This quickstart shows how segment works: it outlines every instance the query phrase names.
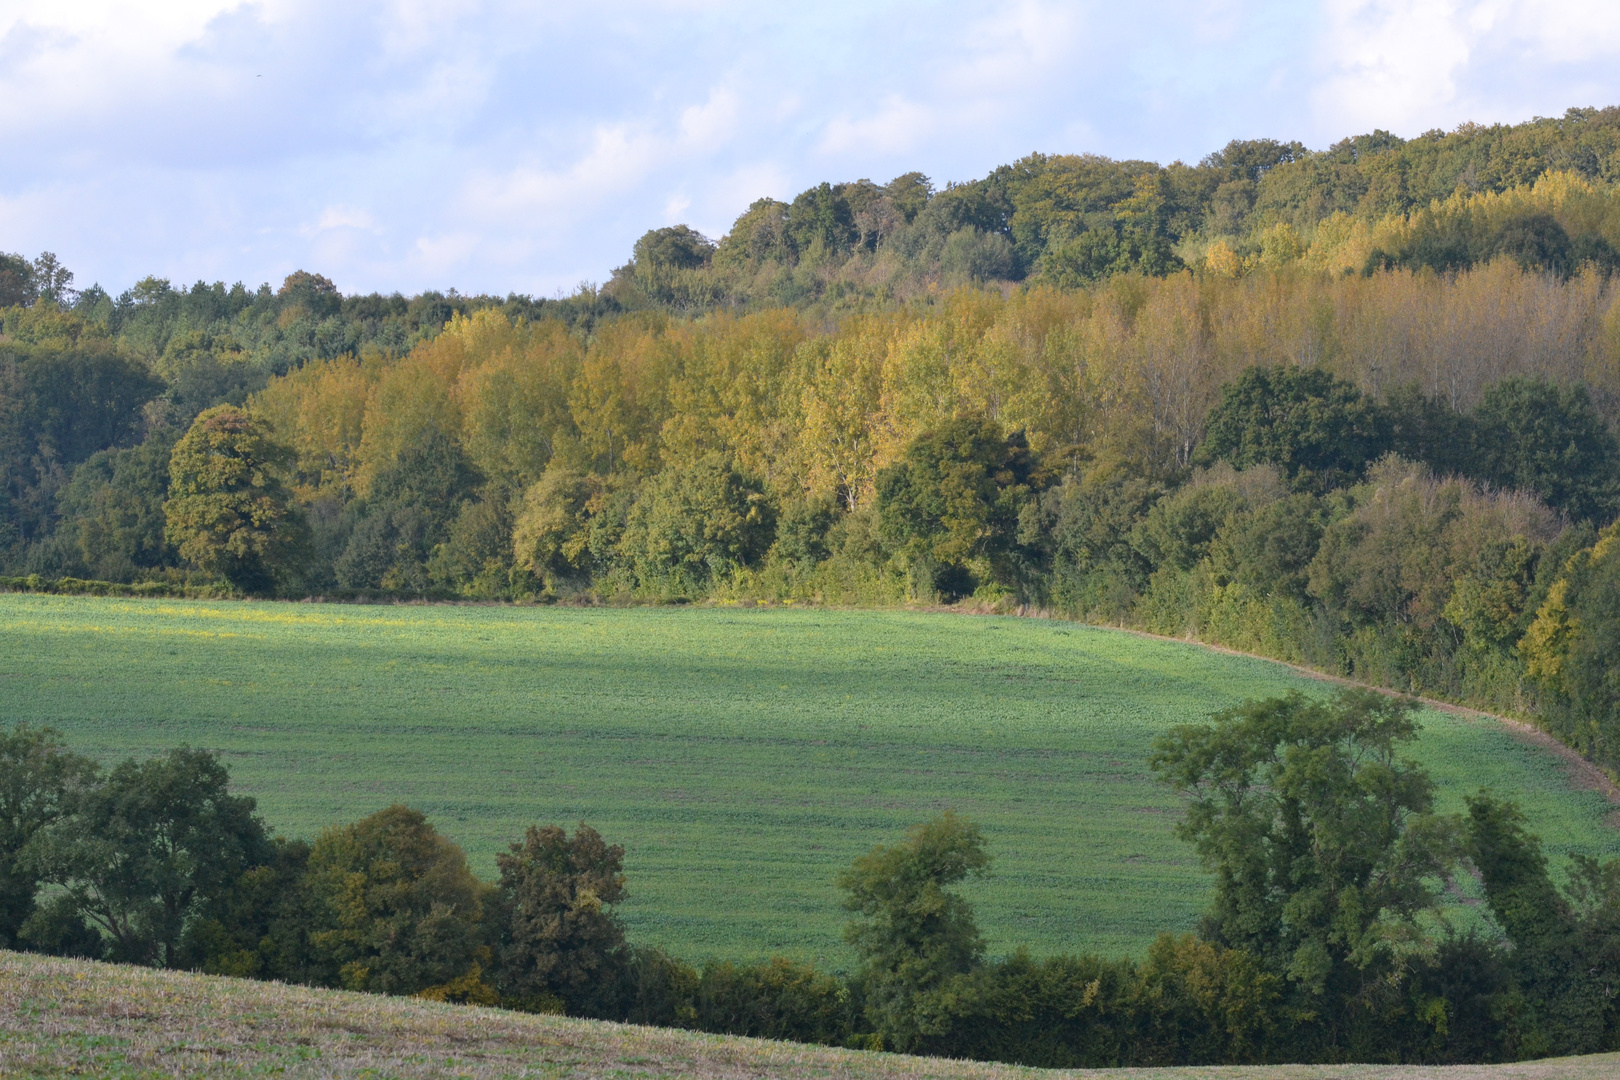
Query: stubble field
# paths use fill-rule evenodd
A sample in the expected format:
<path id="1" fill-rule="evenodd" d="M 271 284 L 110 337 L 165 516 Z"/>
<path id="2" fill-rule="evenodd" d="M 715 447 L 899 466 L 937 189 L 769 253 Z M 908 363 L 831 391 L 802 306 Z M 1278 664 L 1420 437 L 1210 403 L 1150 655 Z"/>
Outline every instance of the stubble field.
<path id="1" fill-rule="evenodd" d="M 845 967 L 835 874 L 860 852 L 949 807 L 980 822 L 996 859 L 994 877 L 969 887 L 991 950 L 1140 952 L 1157 932 L 1192 929 L 1208 885 L 1187 847 L 1172 835 L 1178 804 L 1153 782 L 1145 761 L 1154 735 L 1242 700 L 1295 688 L 1322 695 L 1331 689 L 1276 664 L 1061 622 L 903 612 L 703 609 L 603 609 L 218 603 L 0 595 L 0 720 L 53 724 L 76 748 L 108 761 L 188 743 L 221 751 L 237 784 L 281 833 L 305 837 L 399 801 L 420 807 L 491 876 L 495 854 L 532 822 L 589 823 L 628 849 L 630 935 L 692 959 L 782 954 Z M 1556 757 L 1489 720 L 1427 711 L 1415 755 L 1432 770 L 1448 808 L 1483 785 L 1522 802 L 1557 864 L 1565 853 L 1620 854 L 1603 796 L 1571 788 Z"/>
<path id="2" fill-rule="evenodd" d="M 294 1080 L 510 1080 L 566 1077 L 587 1080 L 660 1080 L 681 1076 L 725 1080 L 1064 1080 L 1587 1080 L 1606 1080 L 1620 1071 L 1620 1054 L 1496 1065 L 1435 1067 L 1367 1065 L 1175 1068 L 1059 1071 L 803 1045 L 472 1007 L 0 952 L 0 1076 L 15 1080 L 67 1077 L 121 1080 L 278 1076 Z"/>

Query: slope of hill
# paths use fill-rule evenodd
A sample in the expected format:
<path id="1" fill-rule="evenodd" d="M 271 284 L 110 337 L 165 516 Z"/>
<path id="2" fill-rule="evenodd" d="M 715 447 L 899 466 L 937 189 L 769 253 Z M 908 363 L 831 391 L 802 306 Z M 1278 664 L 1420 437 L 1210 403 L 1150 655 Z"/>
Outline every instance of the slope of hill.
<path id="1" fill-rule="evenodd" d="M 471 1080 L 511 1076 L 634 1077 L 716 1077 L 983 1078 L 1082 1076 L 1170 1080 L 1600 1080 L 1620 1072 L 1620 1053 L 1507 1065 L 1434 1068 L 1385 1066 L 1217 1067 L 1060 1072 L 816 1047 L 426 1002 L 0 952 L 0 1074 L 9 1077 L 200 1077 L 272 1074 L 288 1077 L 465 1077 Z"/>
<path id="2" fill-rule="evenodd" d="M 1172 829 L 1180 804 L 1146 768 L 1151 739 L 1176 724 L 1291 689 L 1320 694 L 1323 686 L 1277 664 L 1056 621 L 901 612 L 687 608 L 594 609 L 169 602 L 14 595 L 0 597 L 0 677 L 10 718 L 56 726 L 75 748 L 109 762 L 183 743 L 222 751 L 237 785 L 284 835 L 308 837 L 401 800 L 422 810 L 467 851 L 482 874 L 530 822 L 588 822 L 627 849 L 630 898 L 621 908 L 636 942 L 660 945 L 689 960 L 787 955 L 837 969 L 854 960 L 842 944 L 837 873 L 875 844 L 892 842 L 910 825 L 952 808 L 982 824 L 996 861 L 994 878 L 965 886 L 994 952 L 1142 954 L 1157 933 L 1190 931 L 1207 903 L 1207 878 Z M 1602 795 L 1571 789 L 1555 756 L 1492 722 L 1427 711 L 1413 754 L 1434 774 L 1446 812 L 1483 786 L 1521 803 L 1561 874 L 1572 854 L 1612 859 L 1620 850 Z"/>

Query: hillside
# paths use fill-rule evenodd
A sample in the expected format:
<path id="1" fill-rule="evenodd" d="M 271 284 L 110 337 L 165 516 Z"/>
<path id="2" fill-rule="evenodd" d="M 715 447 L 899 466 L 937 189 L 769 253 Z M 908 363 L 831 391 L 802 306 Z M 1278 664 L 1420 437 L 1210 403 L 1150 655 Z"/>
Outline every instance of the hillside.
<path id="1" fill-rule="evenodd" d="M 221 751 L 236 783 L 281 834 L 313 840 L 320 830 L 402 801 L 423 810 L 485 873 L 530 823 L 586 821 L 626 849 L 630 899 L 621 907 L 634 939 L 691 959 L 788 955 L 836 969 L 850 966 L 835 878 L 855 857 L 948 808 L 983 823 L 995 861 L 993 878 L 966 886 L 994 952 L 1142 954 L 1158 932 L 1189 932 L 1208 901 L 1208 878 L 1172 828 L 1181 805 L 1147 769 L 1153 737 L 1246 699 L 1327 688 L 1277 664 L 1058 621 L 913 612 L 687 608 L 598 609 L 187 602 L 0 595 L 0 673 L 11 719 L 56 726 L 74 747 L 107 763 L 185 743 Z M 1603 823 L 1610 807 L 1597 792 L 1571 789 L 1555 756 L 1491 721 L 1429 711 L 1412 753 L 1434 774 L 1447 812 L 1484 786 L 1522 804 L 1560 874 L 1570 855 L 1620 855 L 1620 835 Z"/>
<path id="2" fill-rule="evenodd" d="M 383 1076 L 414 1079 L 452 1076 L 480 1080 L 514 1076 L 771 1078 L 775 1077 L 922 1078 L 973 1080 L 1074 1076 L 1151 1080 L 1602 1080 L 1620 1070 L 1620 1054 L 1505 1065 L 1444 1067 L 1313 1066 L 1141 1069 L 1058 1072 L 835 1049 L 477 1008 L 0 952 L 0 1073 L 9 1078 L 80 1077 L 201 1077 L 273 1074 L 290 1078 Z"/>

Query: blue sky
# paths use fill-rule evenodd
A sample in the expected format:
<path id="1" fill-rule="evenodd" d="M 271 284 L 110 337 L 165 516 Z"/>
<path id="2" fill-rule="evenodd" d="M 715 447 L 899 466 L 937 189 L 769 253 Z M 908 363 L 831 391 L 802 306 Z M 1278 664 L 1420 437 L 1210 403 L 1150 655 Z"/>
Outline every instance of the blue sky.
<path id="1" fill-rule="evenodd" d="M 697 0 L 512 3 L 499 0 L 81 0 L 0 1 L 0 251 L 55 251 L 83 286 L 97 281 L 116 293 L 143 276 L 274 283 L 298 267 L 328 274 L 345 292 L 437 288 L 550 295 L 605 278 L 646 228 L 683 221 L 717 237 L 755 197 L 785 198 L 822 179 L 888 178 L 916 168 L 943 182 L 971 179 L 1034 150 L 1193 161 L 1235 137 L 1298 138 L 1314 148 L 1380 126 L 1408 136 L 1436 127 L 1558 114 L 1571 105 L 1620 104 L 1620 4 L 1610 0 L 1449 0 L 946 2 L 776 4 Z"/>

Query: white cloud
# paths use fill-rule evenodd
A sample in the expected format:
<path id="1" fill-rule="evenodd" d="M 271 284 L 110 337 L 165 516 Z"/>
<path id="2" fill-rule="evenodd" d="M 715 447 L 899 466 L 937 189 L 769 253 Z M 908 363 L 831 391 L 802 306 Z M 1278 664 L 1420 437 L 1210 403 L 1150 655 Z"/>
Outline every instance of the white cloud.
<path id="1" fill-rule="evenodd" d="M 931 110 L 897 96 L 891 96 L 880 109 L 857 119 L 842 116 L 836 117 L 827 124 L 818 148 L 825 154 L 854 155 L 882 155 L 910 150 L 933 133 L 936 119 Z"/>
<path id="2" fill-rule="evenodd" d="M 1554 95 L 1578 92 L 1579 80 L 1560 66 L 1613 58 L 1620 45 L 1620 5 L 1577 0 L 1325 0 L 1319 50 L 1328 72 L 1312 95 L 1321 120 L 1347 132 L 1379 127 L 1409 133 L 1435 126 L 1449 127 L 1466 118 L 1484 121 L 1524 119 L 1526 113 L 1549 107 Z M 1611 78 L 1606 89 L 1612 97 L 1619 88 Z M 1517 109 L 1503 98 L 1518 97 Z M 1493 112 L 1512 108 L 1511 116 Z"/>
<path id="3" fill-rule="evenodd" d="M 735 97 L 725 89 L 714 89 L 705 102 L 682 109 L 672 131 L 649 124 L 604 123 L 593 130 L 588 149 L 571 164 L 559 169 L 528 163 L 498 173 L 480 172 L 469 177 L 459 202 L 470 214 L 482 218 L 533 215 L 547 221 L 563 214 L 577 214 L 642 185 L 657 169 L 677 166 L 694 167 L 704 156 L 721 148 L 736 135 L 738 109 Z"/>
<path id="4" fill-rule="evenodd" d="M 821 5 L 762 5 L 726 0 L 63 0 L 0 0 L 0 137 L 13 152 L 0 156 L 0 249 L 55 250 L 82 278 L 117 290 L 144 275 L 272 282 L 301 265 L 352 288 L 544 289 L 606 275 L 645 228 L 681 220 L 717 236 L 757 197 L 790 198 L 820 180 L 876 179 L 918 167 L 941 181 L 970 179 L 1033 150 L 1194 159 L 1234 137 L 1303 137 L 1316 144 L 1377 125 L 1404 133 L 1620 100 L 1620 4 L 1612 0 L 1132 0 L 827 0 Z"/>
<path id="5" fill-rule="evenodd" d="M 313 226 L 304 226 L 305 235 L 334 230 L 352 229 L 376 232 L 378 228 L 377 220 L 370 212 L 356 207 L 341 205 L 330 205 L 323 209 L 318 219 Z"/>
<path id="6" fill-rule="evenodd" d="M 952 95 L 984 94 L 1003 95 L 1050 75 L 1073 57 L 1081 41 L 1084 5 L 1045 3 L 1034 0 L 1020 0 L 996 7 L 983 18 L 974 22 L 960 41 L 967 55 L 948 69 L 939 84 Z"/>

